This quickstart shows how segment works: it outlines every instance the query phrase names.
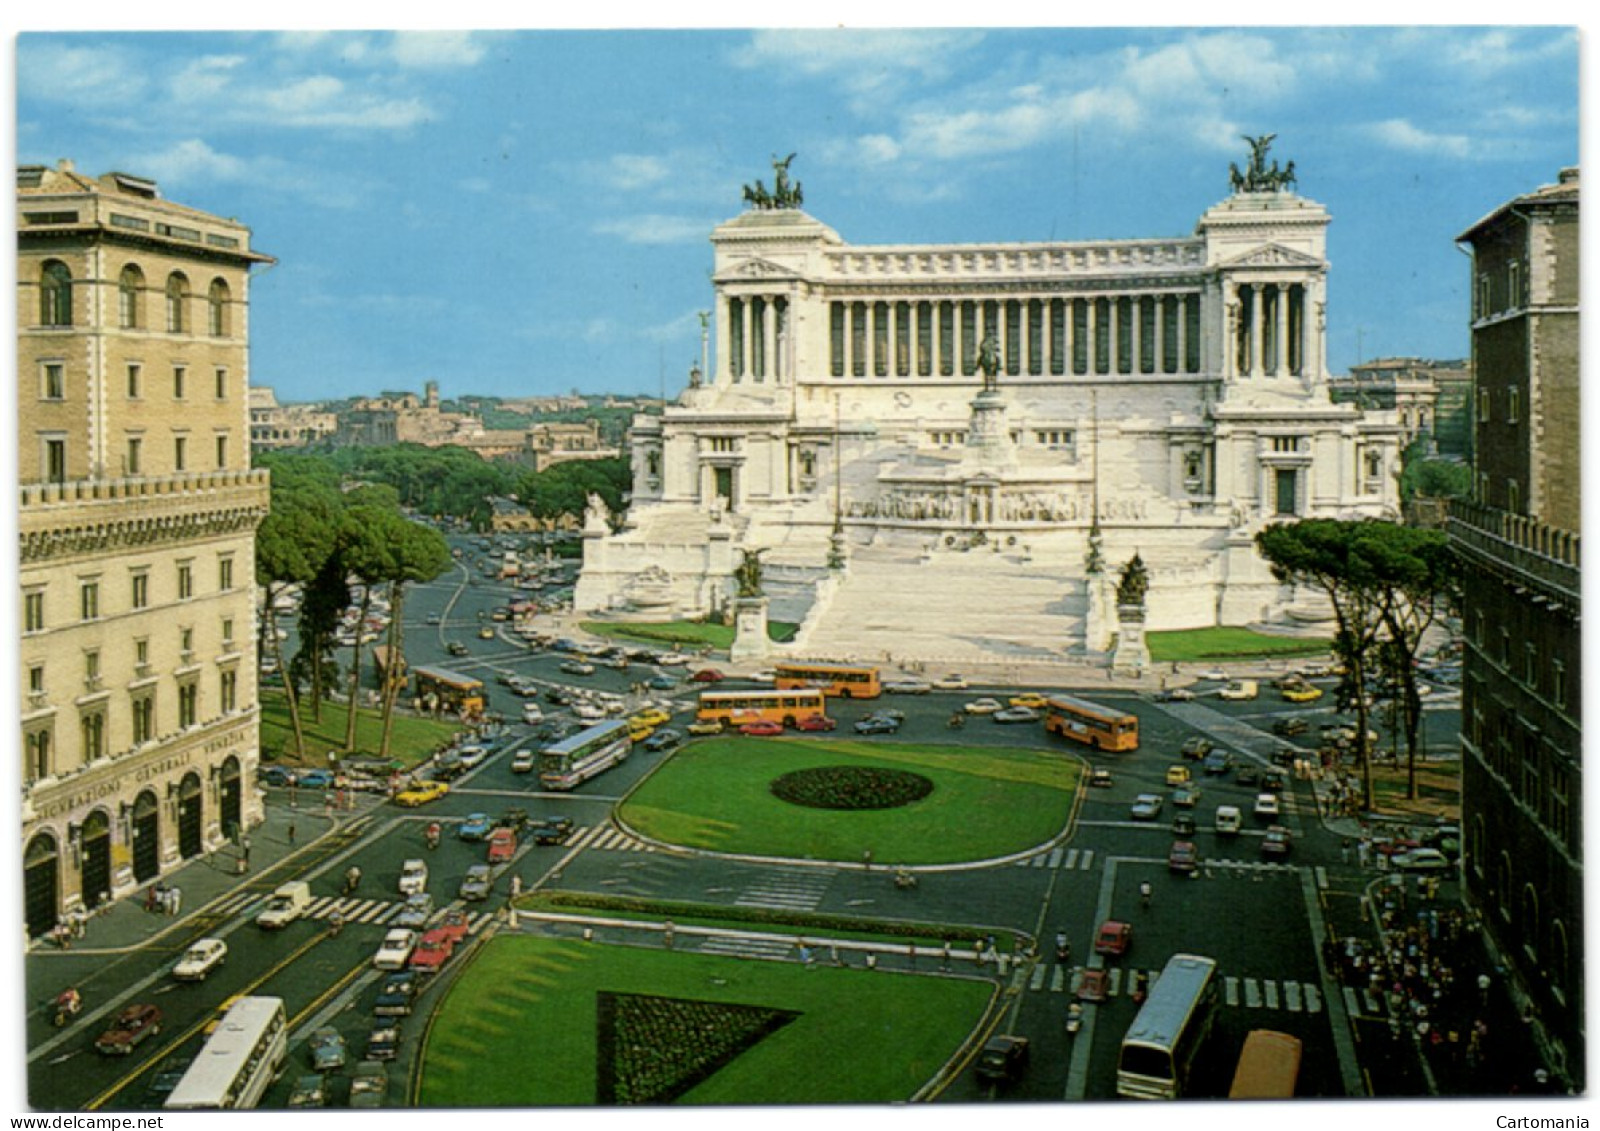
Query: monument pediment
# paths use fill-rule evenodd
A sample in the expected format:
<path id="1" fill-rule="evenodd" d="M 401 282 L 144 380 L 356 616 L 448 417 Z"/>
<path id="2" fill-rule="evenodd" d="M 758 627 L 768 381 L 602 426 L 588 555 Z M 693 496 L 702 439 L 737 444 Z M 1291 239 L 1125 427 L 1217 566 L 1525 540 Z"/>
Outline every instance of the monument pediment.
<path id="1" fill-rule="evenodd" d="M 1315 257 L 1276 243 L 1269 243 L 1252 249 L 1230 259 L 1220 262 L 1218 266 L 1222 269 L 1253 267 L 1283 267 L 1321 269 L 1325 263 Z"/>
<path id="2" fill-rule="evenodd" d="M 800 278 L 799 274 L 791 268 L 761 257 L 750 257 L 717 274 L 714 281 L 749 280 L 796 280 Z"/>

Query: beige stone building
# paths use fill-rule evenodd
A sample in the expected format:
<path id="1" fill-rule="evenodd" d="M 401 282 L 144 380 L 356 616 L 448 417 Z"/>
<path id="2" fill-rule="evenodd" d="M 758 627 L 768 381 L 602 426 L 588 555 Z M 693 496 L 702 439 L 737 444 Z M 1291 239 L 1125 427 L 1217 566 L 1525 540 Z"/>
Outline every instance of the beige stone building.
<path id="1" fill-rule="evenodd" d="M 322 410 L 316 405 L 278 403 L 272 387 L 256 386 L 248 389 L 252 451 L 259 452 L 302 447 L 333 435 L 339 425 L 336 414 Z"/>
<path id="2" fill-rule="evenodd" d="M 251 249 L 247 227 L 161 198 L 154 182 L 116 172 L 90 179 L 63 162 L 55 169 L 31 165 L 18 170 L 18 430 L 21 633 L 20 647 L 25 923 L 30 936 L 47 931 L 63 914 L 132 892 L 261 818 L 254 614 L 254 533 L 269 504 L 267 473 L 251 470 L 248 400 L 248 300 L 251 268 L 274 260 Z"/>

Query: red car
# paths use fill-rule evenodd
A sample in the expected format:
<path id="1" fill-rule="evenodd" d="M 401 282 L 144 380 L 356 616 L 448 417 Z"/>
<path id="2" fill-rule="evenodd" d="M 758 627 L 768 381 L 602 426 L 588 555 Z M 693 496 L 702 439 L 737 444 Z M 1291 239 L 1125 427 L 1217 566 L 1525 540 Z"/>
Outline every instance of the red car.
<path id="1" fill-rule="evenodd" d="M 1109 997 L 1109 970 L 1084 968 L 1078 975 L 1073 992 L 1075 997 L 1084 1002 L 1103 1002 Z"/>
<path id="2" fill-rule="evenodd" d="M 712 683 L 721 682 L 725 677 L 720 671 L 710 668 L 697 671 L 689 677 L 691 682 L 702 683 Z"/>
<path id="3" fill-rule="evenodd" d="M 424 934 L 409 959 L 408 968 L 424 974 L 437 972 L 451 957 L 459 936 L 450 928 L 435 928 Z"/>
<path id="4" fill-rule="evenodd" d="M 123 1009 L 116 1017 L 108 1028 L 95 1042 L 96 1051 L 106 1055 L 128 1055 L 144 1040 L 160 1032 L 164 1014 L 157 1006 L 150 1004 L 133 1004 Z"/>
<path id="5" fill-rule="evenodd" d="M 508 827 L 494 829 L 489 839 L 487 853 L 487 861 L 491 864 L 503 863 L 511 860 L 516 848 L 516 835 L 514 830 Z"/>
<path id="6" fill-rule="evenodd" d="M 799 719 L 796 724 L 797 729 L 803 731 L 833 731 L 837 725 L 835 720 L 823 715 L 813 715 Z"/>
<path id="7" fill-rule="evenodd" d="M 1093 948 L 1096 953 L 1113 956 L 1125 954 L 1131 945 L 1132 931 L 1131 924 L 1113 920 L 1109 920 L 1101 924 L 1096 935 Z"/>
<path id="8" fill-rule="evenodd" d="M 741 734 L 749 736 L 767 736 L 780 735 L 784 732 L 782 724 L 774 721 L 754 721 L 740 726 L 739 730 Z"/>

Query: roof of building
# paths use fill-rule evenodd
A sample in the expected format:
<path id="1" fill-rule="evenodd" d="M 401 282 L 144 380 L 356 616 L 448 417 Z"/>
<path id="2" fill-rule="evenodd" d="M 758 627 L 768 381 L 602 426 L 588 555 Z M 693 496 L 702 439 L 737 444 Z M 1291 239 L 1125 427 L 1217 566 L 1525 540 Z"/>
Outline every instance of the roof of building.
<path id="1" fill-rule="evenodd" d="M 1524 209 L 1578 204 L 1580 197 L 1579 166 L 1569 166 L 1561 170 L 1556 183 L 1545 185 L 1502 204 L 1468 228 L 1456 237 L 1457 242 L 1468 241 L 1487 227 L 1498 221 L 1502 216 Z"/>

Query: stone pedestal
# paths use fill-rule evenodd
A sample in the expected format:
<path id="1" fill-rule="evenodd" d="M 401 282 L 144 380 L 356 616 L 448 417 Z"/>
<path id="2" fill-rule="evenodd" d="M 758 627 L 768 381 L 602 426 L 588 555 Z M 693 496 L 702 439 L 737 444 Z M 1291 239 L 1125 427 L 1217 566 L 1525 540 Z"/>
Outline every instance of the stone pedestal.
<path id="1" fill-rule="evenodd" d="M 1141 605 L 1130 605 L 1118 604 L 1117 609 L 1118 632 L 1116 645 L 1112 658 L 1112 670 L 1115 675 L 1138 677 L 1150 668 L 1151 660 L 1145 637 L 1145 608 Z"/>
<path id="2" fill-rule="evenodd" d="M 741 597 L 734 600 L 735 621 L 735 637 L 729 653 L 730 662 L 763 661 L 771 654 L 771 644 L 768 632 L 768 597 Z"/>
<path id="3" fill-rule="evenodd" d="M 1113 585 L 1103 572 L 1095 571 L 1085 579 L 1086 605 L 1084 647 L 1087 652 L 1093 654 L 1107 652 L 1111 647 L 1114 635 L 1114 620 L 1112 609 L 1114 604 Z"/>

